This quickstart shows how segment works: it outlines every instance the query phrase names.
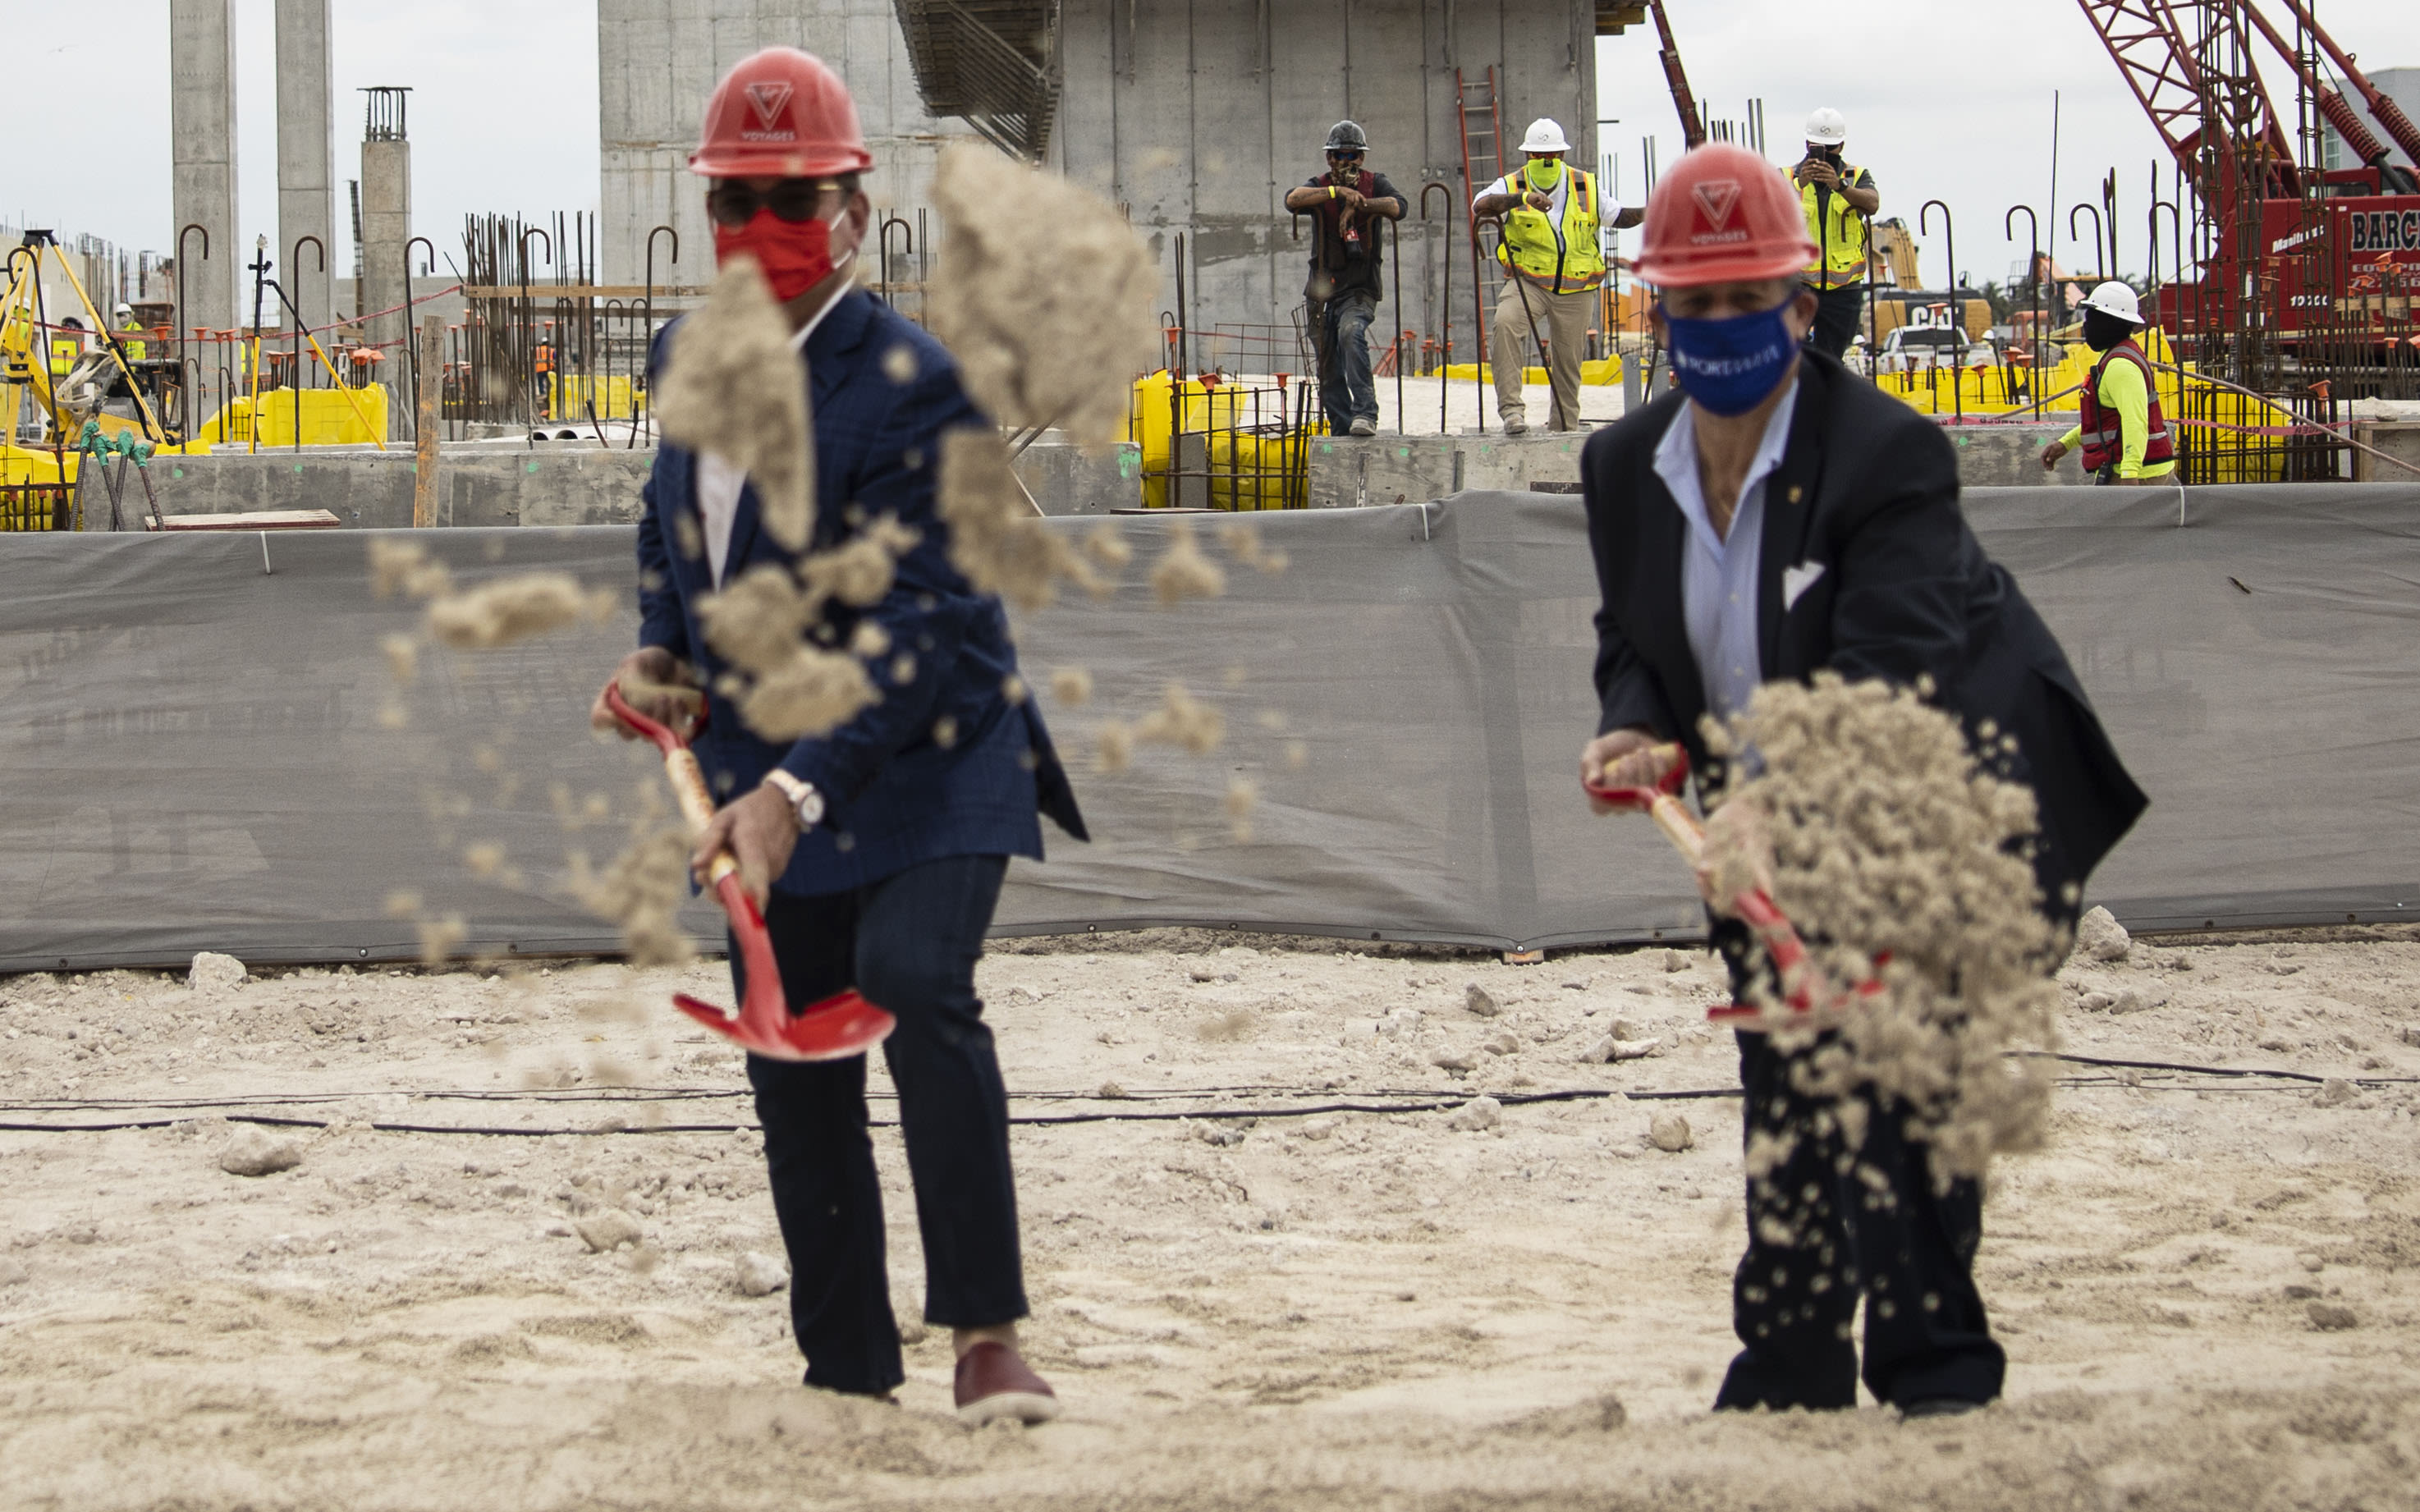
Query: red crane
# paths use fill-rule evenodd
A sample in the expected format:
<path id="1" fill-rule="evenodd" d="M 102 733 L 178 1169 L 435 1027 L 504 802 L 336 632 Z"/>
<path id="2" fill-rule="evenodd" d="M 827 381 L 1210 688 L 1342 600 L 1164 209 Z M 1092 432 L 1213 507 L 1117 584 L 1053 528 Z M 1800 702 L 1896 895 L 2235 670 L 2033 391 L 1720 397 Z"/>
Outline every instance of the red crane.
<path id="1" fill-rule="evenodd" d="M 2184 175 L 2195 184 L 2214 235 L 2186 285 L 2163 288 L 2158 306 L 2162 325 L 2192 345 L 2200 337 L 2255 331 L 2292 350 L 2318 340 L 2340 362 L 2356 347 L 2371 353 L 2352 365 L 2403 365 L 2420 340 L 2420 198 L 2411 167 L 2399 163 L 2252 0 L 2077 0 Z M 2296 162 L 2291 140 L 2252 60 L 2253 32 L 2264 38 L 2364 166 L 2331 172 Z M 2329 54 L 2397 145 L 2420 164 L 2420 131 L 2353 67 L 2351 58 L 2313 20 L 2304 0 L 2283 0 L 2308 39 Z"/>

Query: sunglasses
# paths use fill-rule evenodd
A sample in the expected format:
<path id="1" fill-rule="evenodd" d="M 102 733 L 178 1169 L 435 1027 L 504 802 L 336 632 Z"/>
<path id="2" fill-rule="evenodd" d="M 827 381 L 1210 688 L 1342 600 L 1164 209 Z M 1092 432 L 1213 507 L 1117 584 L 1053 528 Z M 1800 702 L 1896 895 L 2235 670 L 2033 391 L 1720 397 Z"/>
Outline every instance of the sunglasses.
<path id="1" fill-rule="evenodd" d="M 749 224 L 761 210 L 769 208 L 780 221 L 799 224 L 814 219 L 826 190 L 839 187 L 830 180 L 783 178 L 771 189 L 761 193 L 742 180 L 721 180 L 707 193 L 706 205 L 710 218 L 718 224 L 735 228 Z"/>
<path id="2" fill-rule="evenodd" d="M 1357 162 L 1363 160 L 1364 154 L 1358 151 L 1342 152 L 1331 151 L 1327 156 L 1333 161 L 1354 162 Z"/>

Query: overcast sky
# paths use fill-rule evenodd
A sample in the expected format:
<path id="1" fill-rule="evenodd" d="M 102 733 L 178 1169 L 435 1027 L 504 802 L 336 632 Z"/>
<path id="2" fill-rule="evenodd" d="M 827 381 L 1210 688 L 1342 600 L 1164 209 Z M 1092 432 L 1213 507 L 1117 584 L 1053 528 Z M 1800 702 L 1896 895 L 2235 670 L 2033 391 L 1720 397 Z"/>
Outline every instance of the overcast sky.
<path id="1" fill-rule="evenodd" d="M 2170 177 L 2164 149 L 2073 0 L 1911 0 L 1881 21 L 1778 0 L 1670 0 L 1693 86 L 1717 116 L 1744 116 L 1750 98 L 1765 101 L 1770 154 L 1788 159 L 1808 109 L 1829 103 L 1849 116 L 1851 157 L 1874 170 L 1888 214 L 1914 218 L 1926 199 L 1941 198 L 1956 215 L 1959 262 L 1978 280 L 2000 278 L 2024 251 L 2002 238 L 2008 206 L 2049 203 L 2053 91 L 2061 93 L 2057 233 L 2065 239 L 2066 206 L 2095 200 L 2102 173 L 2119 169 L 2121 257 L 2132 271 L 2143 266 L 2150 167 Z M 465 212 L 594 210 L 597 195 L 597 58 L 594 0 L 334 0 L 340 271 L 351 267 L 342 181 L 357 176 L 362 86 L 411 85 L 416 230 L 454 248 Z M 10 7 L 10 103 L 18 147 L 0 177 L 0 217 L 165 252 L 171 239 L 166 0 L 80 0 L 70 6 Z M 1664 166 L 1678 157 L 1682 140 L 1649 27 L 1599 44 L 1604 146 L 1617 155 L 1621 191 L 1636 198 L 1643 136 L 1655 136 Z M 274 228 L 275 214 L 271 0 L 238 0 L 240 213 L 246 232 Z M 2369 67 L 2420 66 L 2420 4 L 2411 0 L 2317 0 L 2321 22 Z M 1938 210 L 1932 235 L 1919 237 L 1929 283 L 1949 271 Z M 2272 17 L 2286 18 L 2280 0 L 2262 0 Z"/>

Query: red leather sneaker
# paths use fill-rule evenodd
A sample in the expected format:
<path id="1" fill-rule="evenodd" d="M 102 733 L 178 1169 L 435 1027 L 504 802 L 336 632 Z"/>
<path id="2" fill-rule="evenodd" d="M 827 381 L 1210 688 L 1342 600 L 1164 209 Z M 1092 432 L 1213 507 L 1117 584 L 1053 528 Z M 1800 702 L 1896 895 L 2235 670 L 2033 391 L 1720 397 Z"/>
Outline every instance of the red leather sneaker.
<path id="1" fill-rule="evenodd" d="M 1051 1421 L 1061 1411 L 1051 1387 L 1024 1363 L 1016 1350 L 1001 1343 L 985 1341 L 975 1345 L 956 1362 L 954 1388 L 957 1414 L 965 1424 L 979 1427 L 1000 1419 L 1012 1418 L 1029 1425 Z"/>

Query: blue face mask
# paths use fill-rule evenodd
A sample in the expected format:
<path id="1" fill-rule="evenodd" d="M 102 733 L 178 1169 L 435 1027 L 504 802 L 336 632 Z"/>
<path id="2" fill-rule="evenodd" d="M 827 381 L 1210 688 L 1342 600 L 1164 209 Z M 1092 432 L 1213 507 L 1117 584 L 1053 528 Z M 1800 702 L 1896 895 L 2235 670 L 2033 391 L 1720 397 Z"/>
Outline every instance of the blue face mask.
<path id="1" fill-rule="evenodd" d="M 1769 311 L 1723 318 L 1699 319 L 1680 317 L 1665 310 L 1674 378 L 1689 397 L 1715 415 L 1734 416 L 1749 412 L 1774 392 L 1800 353 L 1784 318 L 1791 305 L 1788 301 Z"/>

